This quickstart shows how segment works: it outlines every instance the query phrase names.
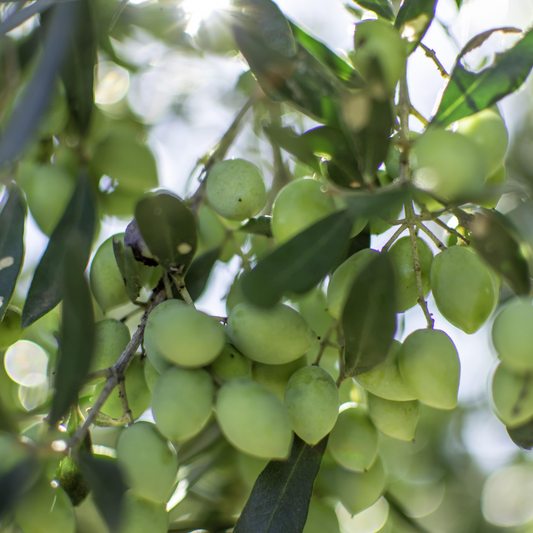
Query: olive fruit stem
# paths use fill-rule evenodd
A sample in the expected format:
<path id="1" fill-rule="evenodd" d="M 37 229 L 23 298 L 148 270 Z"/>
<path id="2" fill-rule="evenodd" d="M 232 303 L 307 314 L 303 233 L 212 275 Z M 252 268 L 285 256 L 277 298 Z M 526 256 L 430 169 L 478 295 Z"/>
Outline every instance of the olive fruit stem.
<path id="1" fill-rule="evenodd" d="M 434 50 L 429 48 L 421 42 L 419 42 L 419 45 L 423 50 L 426 56 L 432 60 L 436 66 L 439 72 L 444 79 L 449 79 L 450 76 L 442 64 L 438 59 Z"/>
<path id="2" fill-rule="evenodd" d="M 127 425 L 131 425 L 134 421 L 132 413 L 128 402 L 126 389 L 125 384 L 125 378 L 118 380 L 119 398 L 120 398 L 124 416 L 127 421 Z"/>
<path id="3" fill-rule="evenodd" d="M 85 381 L 88 382 L 94 381 L 94 380 L 102 378 L 106 378 L 106 379 L 112 375 L 112 371 L 109 368 L 101 369 L 101 370 L 94 371 L 88 374 L 86 377 Z"/>
<path id="4" fill-rule="evenodd" d="M 439 219 L 438 218 L 435 222 L 449 233 L 456 236 L 462 240 L 465 244 L 469 245 L 470 243 L 469 239 L 468 239 L 463 235 L 455 229 L 450 227 Z"/>
<path id="5" fill-rule="evenodd" d="M 76 448 L 84 438 L 98 413 L 116 386 L 118 385 L 119 379 L 124 379 L 125 373 L 130 363 L 142 342 L 147 321 L 150 314 L 156 306 L 165 300 L 165 291 L 161 291 L 153 296 L 153 300 L 148 310 L 144 313 L 140 323 L 127 346 L 114 365 L 108 369 L 110 373 L 102 391 L 93 406 L 83 424 L 74 435 L 69 442 L 69 448 Z"/>
<path id="6" fill-rule="evenodd" d="M 417 285 L 418 299 L 417 301 L 424 313 L 428 328 L 431 329 L 434 327 L 434 321 L 430 312 L 426 301 L 424 295 L 421 271 L 419 254 L 417 240 L 417 235 L 415 229 L 417 225 L 417 219 L 414 213 L 413 205 L 411 201 L 407 201 L 405 204 L 406 218 L 411 221 L 408 227 L 411 240 L 415 276 Z"/>
<path id="7" fill-rule="evenodd" d="M 130 318 L 136 314 L 144 310 L 146 310 L 146 304 L 142 303 L 138 303 L 132 302 L 139 307 L 137 307 L 135 309 L 128 313 L 120 319 L 120 322 L 124 323 Z"/>
<path id="8" fill-rule="evenodd" d="M 389 249 L 392 245 L 407 228 L 407 224 L 406 223 L 402 223 L 395 233 L 393 235 L 389 241 L 384 245 L 381 251 L 381 252 L 385 252 L 389 250 Z"/>
<path id="9" fill-rule="evenodd" d="M 329 338 L 338 327 L 339 323 L 337 319 L 334 319 L 328 329 L 326 333 L 321 340 L 320 346 L 315 360 L 313 364 L 315 366 L 319 366 L 321 359 L 326 348 L 329 344 Z"/>
<path id="10" fill-rule="evenodd" d="M 176 286 L 179 293 L 187 305 L 191 305 L 194 307 L 193 301 L 189 293 L 186 288 L 184 280 L 182 276 L 178 277 L 179 276 L 172 276 L 174 282 Z"/>
<path id="11" fill-rule="evenodd" d="M 241 248 L 239 244 L 234 235 L 234 231 L 229 231 L 228 233 L 229 239 L 232 243 L 235 250 L 236 255 L 240 256 L 241 262 L 241 268 L 247 270 L 251 270 L 251 265 L 249 260 L 247 256 L 243 253 Z"/>
<path id="12" fill-rule="evenodd" d="M 166 299 L 173 299 L 172 288 L 170 283 L 169 276 L 167 272 L 164 272 L 163 277 L 164 286 L 166 297 Z"/>
<path id="13" fill-rule="evenodd" d="M 425 127 L 423 128 L 427 128 L 429 124 L 429 121 L 415 108 L 411 104 L 410 109 L 410 114 L 414 116 Z"/>
<path id="14" fill-rule="evenodd" d="M 200 184 L 194 194 L 190 197 L 189 202 L 190 208 L 196 213 L 204 200 L 207 177 L 210 168 L 217 162 L 223 160 L 227 152 L 235 140 L 239 131 L 240 124 L 250 108 L 263 96 L 262 91 L 257 91 L 247 100 L 237 115 L 228 129 L 221 138 L 207 160 L 204 169 L 205 177 Z"/>
<path id="15" fill-rule="evenodd" d="M 118 419 L 115 419 L 104 414 L 105 413 L 98 412 L 95 417 L 93 421 L 94 425 L 101 427 L 117 427 L 125 425 L 127 423 L 127 419 L 126 415 L 124 415 Z"/>
<path id="16" fill-rule="evenodd" d="M 416 226 L 428 236 L 435 244 L 440 251 L 444 251 L 447 248 L 441 240 L 418 219 L 417 218 L 416 225 Z"/>

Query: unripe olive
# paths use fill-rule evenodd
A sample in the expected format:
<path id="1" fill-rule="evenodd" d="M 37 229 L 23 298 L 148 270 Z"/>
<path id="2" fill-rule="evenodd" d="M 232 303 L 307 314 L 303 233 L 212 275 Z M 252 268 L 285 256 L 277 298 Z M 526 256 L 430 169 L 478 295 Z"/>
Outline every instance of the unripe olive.
<path id="1" fill-rule="evenodd" d="M 219 356 L 211 363 L 210 367 L 214 375 L 223 381 L 236 377 L 251 377 L 251 361 L 238 351 L 235 347 L 228 343 L 227 343 Z"/>
<path id="2" fill-rule="evenodd" d="M 311 501 L 305 526 L 302 533 L 340 533 L 339 522 L 337 516 L 333 507 L 321 501 Z"/>
<path id="3" fill-rule="evenodd" d="M 417 160 L 416 170 L 414 174 L 414 182 L 419 188 L 426 189 L 446 198 L 455 198 L 465 194 L 482 190 L 487 172 L 487 168 L 481 151 L 476 144 L 464 135 L 436 129 L 432 129 L 420 136 L 415 142 L 413 151 Z"/>
<path id="4" fill-rule="evenodd" d="M 381 459 L 378 456 L 376 460 L 368 471 L 360 472 L 355 472 L 339 468 L 335 471 L 334 477 L 335 489 L 341 502 L 351 515 L 355 515 L 370 507 L 380 498 L 384 491 L 386 482 L 386 476 Z"/>
<path id="5" fill-rule="evenodd" d="M 124 494 L 122 522 L 118 533 L 145 533 L 149 531 L 151 533 L 164 533 L 168 532 L 169 518 L 165 503 L 158 503 L 144 498 L 130 489 Z"/>
<path id="6" fill-rule="evenodd" d="M 22 316 L 20 312 L 17 308 L 10 306 L 6 311 L 2 320 L 0 323 L 0 352 L 4 351 L 10 346 L 19 340 L 21 333 L 21 320 Z"/>
<path id="7" fill-rule="evenodd" d="M 400 440 L 409 441 L 413 441 L 420 414 L 420 405 L 418 401 L 394 401 L 383 399 L 368 392 L 368 412 L 371 419 L 374 424 L 381 433 Z"/>
<path id="8" fill-rule="evenodd" d="M 63 214 L 68 204 L 76 186 L 76 179 L 60 166 L 51 164 L 35 165 L 31 175 L 27 176 L 22 182 L 30 210 L 39 227 L 46 235 L 50 236 Z"/>
<path id="9" fill-rule="evenodd" d="M 218 214 L 229 220 L 241 221 L 254 216 L 258 214 L 266 203 L 266 190 L 263 178 L 260 171 L 254 164 L 242 159 L 231 159 L 214 164 L 207 177 L 206 193 L 209 203 Z"/>
<path id="10" fill-rule="evenodd" d="M 280 303 L 269 309 L 260 308 L 246 302 L 242 302 L 233 308 L 228 318 L 227 329 L 227 334 L 230 340 L 244 355 L 257 362 L 268 364 L 282 364 L 290 362 L 304 355 L 316 340 L 316 337 L 303 317 L 295 309 Z"/>
<path id="11" fill-rule="evenodd" d="M 456 131 L 464 135 L 473 141 L 481 151 L 486 165 L 487 175 L 493 175 L 503 163 L 508 144 L 508 132 L 502 117 L 493 109 L 487 108 L 477 113 L 461 119 L 457 123 L 457 127 Z"/>
<path id="12" fill-rule="evenodd" d="M 332 377 L 322 368 L 315 366 L 307 366 L 295 372 L 289 380 L 285 393 L 285 406 L 290 416 L 294 432 L 303 440 L 309 444 L 315 444 L 331 431 L 334 426 L 338 416 L 339 402 L 339 391 Z"/>
<path id="13" fill-rule="evenodd" d="M 493 313 L 498 303 L 499 291 L 499 281 L 495 273 L 475 251 L 469 247 L 455 245 L 437 255 L 433 261 L 430 274 L 431 286 L 435 302 L 441 314 L 452 324 L 469 334 L 476 332 L 489 318 Z"/>
<path id="14" fill-rule="evenodd" d="M 113 248 L 113 237 L 110 236 L 98 249 L 92 261 L 90 273 L 90 280 L 91 290 L 95 299 L 104 313 L 114 308 L 124 305 L 130 301 L 126 289 L 125 284 L 115 259 Z M 123 239 L 124 234 L 117 234 L 114 237 Z"/>
<path id="15" fill-rule="evenodd" d="M 75 533 L 76 523 L 72 503 L 62 487 L 53 488 L 47 479 L 41 478 L 17 503 L 14 509 L 15 519 L 23 533 L 46 533 L 50 532 Z"/>
<path id="16" fill-rule="evenodd" d="M 144 363 L 144 372 L 146 383 L 151 393 L 153 393 L 155 385 L 161 374 L 155 367 L 149 358 L 146 358 L 143 363 Z"/>
<path id="17" fill-rule="evenodd" d="M 330 435 L 328 443 L 328 448 L 335 459 L 341 466 L 350 470 L 362 472 L 369 469 L 376 459 L 378 450 L 378 432 L 369 417 L 366 411 L 363 407 L 347 406 L 339 415 L 336 423 Z"/>
<path id="18" fill-rule="evenodd" d="M 391 259 L 396 273 L 396 290 L 397 312 L 403 312 L 415 306 L 418 300 L 418 291 L 414 263 L 412 245 L 410 237 L 403 237 L 395 242 L 388 252 Z M 430 270 L 433 259 L 433 254 L 430 248 L 425 241 L 418 237 L 416 239 L 419 259 L 420 269 L 424 298 L 430 293 Z"/>
<path id="19" fill-rule="evenodd" d="M 289 415 L 276 395 L 265 387 L 255 382 L 245 378 L 235 378 L 225 383 L 218 392 L 215 410 L 218 422 L 227 440 L 238 449 L 251 455 L 271 459 L 285 459 L 289 456 L 293 437 Z"/>
<path id="20" fill-rule="evenodd" d="M 74 507 L 79 506 L 86 498 L 90 492 L 90 488 L 80 468 L 76 462 L 72 457 L 67 456 L 62 459 L 56 474 L 55 478 L 69 497 Z"/>
<path id="21" fill-rule="evenodd" d="M 373 394 L 389 400 L 398 401 L 416 400 L 416 393 L 403 381 L 398 364 L 398 358 L 401 348 L 401 343 L 394 340 L 389 351 L 386 359 L 381 363 L 368 372 L 356 376 L 356 381 L 368 391 Z"/>
<path id="22" fill-rule="evenodd" d="M 379 252 L 369 249 L 364 249 L 350 257 L 336 269 L 331 278 L 328 286 L 327 297 L 328 312 L 335 318 L 340 319 L 347 299 L 352 286 L 356 278 L 372 260 L 376 257 Z"/>
<path id="23" fill-rule="evenodd" d="M 438 409 L 454 409 L 457 404 L 457 397 L 460 375 L 460 363 L 457 351 L 452 341 L 444 331 L 430 329 L 425 329 L 413 332 L 405 339 L 398 358 L 401 375 L 404 381 L 414 392 L 420 401 Z"/>
<path id="24" fill-rule="evenodd" d="M 272 212 L 271 228 L 275 241 L 280 244 L 285 242 L 315 223 L 336 211 L 336 206 L 333 198 L 322 191 L 322 185 L 314 179 L 302 179 L 293 181 L 283 187 L 275 199 Z"/>
<path id="25" fill-rule="evenodd" d="M 504 363 L 500 363 L 497 368 L 494 374 L 492 384 L 492 395 L 498 416 L 506 426 L 513 428 L 521 425 L 525 422 L 533 418 L 533 388 L 528 375 L 515 373 L 505 367 Z"/>
<path id="26" fill-rule="evenodd" d="M 105 319 L 95 323 L 94 347 L 90 370 L 95 371 L 108 368 L 116 362 L 125 349 L 131 339 L 129 329 L 124 323 L 114 319 Z"/>
<path id="27" fill-rule="evenodd" d="M 178 466 L 177 456 L 173 449 L 157 430 L 154 424 L 147 422 L 137 422 L 123 431 L 120 436 L 117 443 L 117 460 L 123 471 L 128 485 L 138 494 L 143 497 L 156 502 L 165 503 L 171 495 L 176 481 Z"/>
<path id="28" fill-rule="evenodd" d="M 162 434 L 173 441 L 181 441 L 189 439 L 201 431 L 209 419 L 211 412 L 214 395 L 214 383 L 208 372 L 202 369 L 187 369 L 174 367 L 169 369 L 161 375 L 154 388 L 152 400 L 152 410 L 157 427 Z"/>
<path id="29" fill-rule="evenodd" d="M 505 166 L 501 165 L 493 174 L 488 176 L 485 181 L 485 186 L 497 188 L 498 185 L 503 185 L 506 181 L 507 175 Z M 489 209 L 494 209 L 498 203 L 503 193 L 500 192 L 490 196 L 489 198 L 476 204 L 480 206 Z"/>
<path id="30" fill-rule="evenodd" d="M 252 487 L 261 473 L 268 464 L 269 460 L 264 458 L 255 457 L 245 453 L 238 452 L 237 459 L 237 464 L 241 477 L 247 486 Z"/>
<path id="31" fill-rule="evenodd" d="M 363 77 L 370 81 L 375 70 L 374 63 L 377 59 L 388 92 L 394 95 L 394 90 L 399 79 L 405 71 L 407 56 L 407 43 L 401 37 L 397 29 L 389 23 L 382 20 L 366 20 L 356 24 L 354 39 L 354 53 L 351 57 L 353 65 Z"/>
<path id="32" fill-rule="evenodd" d="M 134 419 L 138 418 L 150 407 L 150 391 L 146 383 L 144 372 L 144 364 L 137 356 L 134 357 L 125 373 L 125 385 L 129 408 Z M 123 409 L 119 389 L 115 388 L 100 410 L 103 413 L 115 419 L 120 419 L 123 415 Z M 91 399 L 91 403 L 96 401 L 105 386 L 105 382 L 101 382 L 97 387 Z"/>
<path id="33" fill-rule="evenodd" d="M 216 359 L 224 347 L 225 341 L 224 326 L 214 318 L 201 312 L 179 300 L 174 299 L 163 302 L 154 309 L 148 318 L 144 335 L 144 342 L 148 356 L 152 359 L 152 353 L 162 357 L 171 363 L 190 368 L 196 368 L 207 365 Z"/>
<path id="34" fill-rule="evenodd" d="M 517 373 L 533 370 L 533 308 L 530 302 L 521 302 L 519 301 L 502 310 L 495 319 L 492 329 L 492 339 L 496 350 L 504 366 Z"/>
<path id="35" fill-rule="evenodd" d="M 284 402 L 285 393 L 287 384 L 292 375 L 298 370 L 308 365 L 308 357 L 305 355 L 295 360 L 285 364 L 277 365 L 267 364 L 254 362 L 252 368 L 252 379 L 268 388 L 277 395 L 280 400 Z"/>

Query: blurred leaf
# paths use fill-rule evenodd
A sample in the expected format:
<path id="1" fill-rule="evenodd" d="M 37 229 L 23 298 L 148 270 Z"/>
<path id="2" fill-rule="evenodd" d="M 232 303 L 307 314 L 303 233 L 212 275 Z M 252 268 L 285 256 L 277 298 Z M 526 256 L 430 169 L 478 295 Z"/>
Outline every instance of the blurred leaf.
<path id="1" fill-rule="evenodd" d="M 0 432 L 18 433 L 18 427 L 8 410 L 4 404 L 4 402 L 0 396 Z"/>
<path id="2" fill-rule="evenodd" d="M 0 214 L 0 321 L 2 320 L 11 300 L 20 273 L 22 268 L 24 257 L 24 229 L 27 210 L 25 201 L 18 186 L 13 183 L 8 188 L 9 196 Z"/>
<path id="3" fill-rule="evenodd" d="M 329 68 L 337 77 L 341 81 L 349 88 L 354 89 L 363 87 L 365 83 L 354 68 L 346 61 L 340 57 L 324 44 L 307 33 L 300 27 L 295 24 L 289 23 L 294 36 L 299 43 L 318 60 Z M 386 2 L 388 0 L 376 0 L 376 3 Z"/>
<path id="4" fill-rule="evenodd" d="M 22 328 L 27 327 L 53 309 L 62 300 L 62 281 L 63 273 L 61 267 L 70 242 L 79 241 L 80 260 L 86 266 L 90 255 L 95 224 L 95 205 L 88 177 L 83 173 L 79 178 L 77 186 L 71 199 L 62 217 L 53 232 L 47 247 L 36 269 L 22 313 Z"/>
<path id="5" fill-rule="evenodd" d="M 90 165 L 91 176 L 98 180 L 101 176 L 106 175 L 118 182 L 121 191 L 133 193 L 143 192 L 158 186 L 158 174 L 154 155 L 148 146 L 138 140 L 139 134 L 133 128 L 129 130 L 114 130 L 95 148 Z"/>
<path id="6" fill-rule="evenodd" d="M 394 267 L 387 254 L 383 253 L 374 259 L 356 278 L 350 290 L 343 312 L 341 321 L 345 340 L 344 354 L 345 368 L 344 373 L 346 377 L 353 377 L 371 370 L 385 359 L 391 347 L 396 328 L 395 276 Z"/>
<path id="7" fill-rule="evenodd" d="M 463 2 L 463 0 L 455 0 L 457 7 L 459 10 L 462 6 Z"/>
<path id="8" fill-rule="evenodd" d="M 192 263 L 187 273 L 184 281 L 188 292 L 194 302 L 196 300 L 201 296 L 205 289 L 214 266 L 221 252 L 221 247 L 217 247 L 204 253 L 196 258 Z"/>
<path id="9" fill-rule="evenodd" d="M 388 0 L 353 0 L 356 4 L 362 7 L 367 10 L 372 11 L 382 18 L 390 22 L 394 22 L 395 16 L 391 4 Z"/>
<path id="10" fill-rule="evenodd" d="M 14 13 L 0 24 L 0 38 L 5 36 L 9 32 L 19 26 L 24 22 L 35 15 L 41 13 L 49 8 L 59 0 L 39 0 L 19 11 Z"/>
<path id="11" fill-rule="evenodd" d="M 255 218 L 249 219 L 248 222 L 239 228 L 238 227 L 238 231 L 242 231 L 250 234 L 254 234 L 263 235 L 270 238 L 272 237 L 271 224 L 271 216 L 260 216 Z"/>
<path id="12" fill-rule="evenodd" d="M 51 410 L 48 420 L 52 427 L 67 413 L 78 398 L 78 392 L 84 384 L 90 365 L 93 353 L 95 328 L 92 298 L 84 273 L 87 261 L 84 255 L 84 244 L 79 242 L 77 236 L 72 235 L 64 241 L 65 251 L 63 257 L 63 264 L 56 267 L 62 272 L 61 287 L 63 295 L 61 325 L 59 341 L 59 357 L 55 372 L 54 388 L 55 392 Z"/>
<path id="13" fill-rule="evenodd" d="M 533 66 L 533 30 L 531 30 L 511 48 L 505 52 L 497 55 L 494 64 L 476 73 L 469 71 L 460 63 L 465 50 L 469 50 L 473 44 L 469 42 L 459 56 L 443 95 L 437 112 L 430 125 L 445 127 L 457 120 L 475 113 L 491 106 L 507 95 L 517 90 L 524 82 Z"/>
<path id="14" fill-rule="evenodd" d="M 180 200 L 176 197 L 165 193 L 160 193 L 143 199 L 136 205 L 135 217 L 141 233 L 147 245 L 154 257 L 164 269 L 177 271 L 182 274 L 187 270 L 194 256 L 197 246 L 197 231 L 195 217 L 191 210 Z"/>
<path id="15" fill-rule="evenodd" d="M 371 216 L 378 216 L 389 212 L 391 208 L 404 203 L 410 196 L 410 191 L 406 188 L 398 188 L 381 192 L 367 193 L 355 193 L 343 196 L 349 208 L 356 217 Z"/>
<path id="16" fill-rule="evenodd" d="M 128 296 L 132 302 L 135 302 L 139 296 L 142 286 L 138 267 L 138 263 L 135 258 L 131 246 L 126 246 L 125 248 L 123 241 L 115 238 L 113 238 L 113 249 L 116 262 L 122 276 L 124 280 Z"/>
<path id="17" fill-rule="evenodd" d="M 404 1 L 396 17 L 395 26 L 400 32 L 408 40 L 410 53 L 415 50 L 418 44 L 424 36 L 434 17 L 437 0 L 404 0 Z"/>
<path id="18" fill-rule="evenodd" d="M 303 294 L 315 286 L 328 272 L 342 251 L 349 237 L 353 222 L 353 218 L 345 210 L 334 213 L 319 221 L 276 249 L 260 261 L 253 270 L 243 275 L 241 284 L 244 295 L 250 302 L 263 307 L 270 307 L 276 304 L 284 293 L 291 292 L 297 294 Z"/>
<path id="19" fill-rule="evenodd" d="M 78 2 L 63 2 L 51 8 L 50 23 L 44 39 L 42 55 L 32 77 L 11 116 L 7 125 L 3 130 L 3 134 L 0 138 L 0 168 L 4 168 L 12 164 L 15 159 L 20 156 L 36 130 L 36 127 L 47 108 L 55 86 L 57 74 L 62 64 L 68 45 L 68 40 L 70 33 L 77 24 L 79 12 Z"/>
<path id="20" fill-rule="evenodd" d="M 533 449 L 533 419 L 520 426 L 515 428 L 506 428 L 509 435 L 513 442 L 518 446 L 524 449 L 529 450 Z"/>
<path id="21" fill-rule="evenodd" d="M 386 157 L 389 149 L 391 132 L 395 116 L 391 101 L 375 99 L 363 93 L 349 95 L 343 103 L 343 117 L 346 128 L 349 134 L 348 138 L 352 141 L 352 150 L 358 160 L 358 169 L 366 181 L 372 181 L 376 175 L 378 167 L 382 164 Z"/>
<path id="22" fill-rule="evenodd" d="M 89 126 L 92 110 L 94 106 L 94 76 L 97 47 L 97 30 L 91 5 L 89 0 L 78 0 L 80 16 L 83 23 L 71 29 L 69 37 L 69 50 L 62 67 L 61 72 L 62 81 L 65 87 L 67 100 L 70 112 L 81 135 L 84 136 Z"/>
<path id="23" fill-rule="evenodd" d="M 37 479 L 40 468 L 38 461 L 34 458 L 30 458 L 20 463 L 0 476 L 0 519 L 7 513 L 12 511 L 14 506 L 19 498 L 32 486 Z"/>
<path id="24" fill-rule="evenodd" d="M 493 269 L 499 273 L 517 295 L 528 295 L 531 290 L 531 282 L 528 264 L 520 245 L 520 237 L 508 219 L 501 213 L 484 209 L 482 213 L 478 213 L 468 227 L 472 234 L 472 244 L 479 254 L 490 264 Z"/>
<path id="25" fill-rule="evenodd" d="M 273 143 L 294 156 L 299 160 L 308 166 L 316 172 L 321 172 L 319 161 L 310 144 L 293 130 L 289 127 L 283 128 L 272 125 L 264 126 L 264 131 Z"/>
<path id="26" fill-rule="evenodd" d="M 331 274 L 345 261 L 350 257 L 361 250 L 370 248 L 371 240 L 371 233 L 363 231 L 357 235 L 349 240 L 343 252 L 331 269 Z"/>
<path id="27" fill-rule="evenodd" d="M 90 487 L 92 489 L 94 501 L 111 532 L 115 532 L 119 530 L 122 519 L 122 507 L 124 494 L 127 489 L 122 473 L 114 459 L 93 456 L 87 453 L 80 453 L 77 458 L 80 466 Z"/>
<path id="28" fill-rule="evenodd" d="M 516 208 L 506 214 L 507 217 L 518 230 L 533 252 L 533 202 L 529 201 L 520 203 Z"/>
<path id="29" fill-rule="evenodd" d="M 234 533 L 301 533 L 305 525 L 314 482 L 319 470 L 326 447 L 328 436 L 314 446 L 308 445 L 297 436 L 295 436 L 290 456 L 287 461 L 270 461 L 258 478 L 247 502 L 234 529 Z"/>

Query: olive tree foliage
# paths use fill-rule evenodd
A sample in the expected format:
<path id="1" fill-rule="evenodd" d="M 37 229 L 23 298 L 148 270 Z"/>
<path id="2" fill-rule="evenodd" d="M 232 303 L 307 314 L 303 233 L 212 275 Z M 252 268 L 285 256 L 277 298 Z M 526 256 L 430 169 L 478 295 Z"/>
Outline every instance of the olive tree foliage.
<path id="1" fill-rule="evenodd" d="M 495 28 L 468 41 L 449 74 L 422 39 L 434 20 L 437 0 L 363 0 L 347 7 L 355 22 L 354 47 L 341 57 L 285 15 L 272 0 L 235 0 L 226 12 L 200 27 L 195 41 L 186 31 L 187 18 L 179 2 L 153 1 L 136 5 L 98 0 L 4 2 L 0 27 L 0 178 L 4 191 L 0 206 L 0 353 L 4 353 L 0 386 L 0 529 L 13 532 L 82 531 L 232 531 L 243 533 L 339 531 L 339 517 L 359 514 L 384 496 L 390 512 L 382 531 L 429 531 L 438 523 L 453 531 L 488 531 L 478 503 L 483 476 L 465 453 L 463 470 L 441 443 L 459 439 L 457 425 L 466 408 L 456 405 L 461 368 L 456 347 L 445 331 L 437 330 L 427 302 L 430 291 L 445 322 L 472 335 L 495 316 L 492 337 L 500 362 L 489 387 L 493 409 L 518 447 L 533 447 L 531 262 L 533 228 L 530 169 L 521 168 L 513 145 L 504 166 L 509 135 L 496 103 L 522 86 L 533 66 L 533 32 L 523 28 Z M 235 87 L 243 106 L 218 142 L 207 154 L 198 153 L 198 185 L 185 199 L 160 188 L 154 156 L 145 142 L 150 129 L 125 104 L 118 110 L 95 105 L 95 74 L 102 59 L 134 73 L 139 67 L 118 52 L 117 43 L 134 37 L 139 29 L 182 55 L 225 52 L 249 65 Z M 411 104 L 406 74 L 408 58 L 420 46 L 447 83 L 432 117 L 426 118 Z M 417 521 L 410 463 L 440 472 L 450 512 Z M 216 266 L 233 258 L 241 265 L 227 296 L 227 316 L 213 317 L 194 308 Z M 225 159 L 242 127 L 254 114 L 254 134 L 271 146 L 272 182 L 267 189 L 261 171 L 249 161 Z M 13 362 L 33 364 L 41 353 L 49 354 L 44 397 L 30 406 L 22 396 L 36 384 L 15 376 Z M 50 241 L 30 278 L 22 277 L 28 211 Z M 474 72 L 464 58 L 497 32 L 515 36 L 513 44 Z M 399 325 L 403 313 L 417 305 L 428 326 L 402 337 Z M 128 220 L 127 229 L 95 247 L 100 225 L 107 216 Z M 380 250 L 372 249 L 371 236 L 389 231 L 391 237 Z M 498 210 L 501 195 L 516 198 L 512 210 Z M 34 16 L 31 32 L 11 32 Z M 409 132 L 410 117 L 419 120 L 421 133 Z M 150 409 L 155 423 L 137 420 Z M 366 10 L 375 18 L 359 21 Z"/>

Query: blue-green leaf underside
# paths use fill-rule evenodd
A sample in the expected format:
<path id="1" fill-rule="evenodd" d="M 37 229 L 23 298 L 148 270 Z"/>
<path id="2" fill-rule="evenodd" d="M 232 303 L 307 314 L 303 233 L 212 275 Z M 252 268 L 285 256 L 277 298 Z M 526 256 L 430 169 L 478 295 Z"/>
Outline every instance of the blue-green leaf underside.
<path id="1" fill-rule="evenodd" d="M 24 256 L 24 232 L 25 220 L 27 211 L 25 202 L 18 186 L 13 183 L 9 188 L 9 196 L 0 214 L 0 321 L 2 320 L 11 300 L 23 264 Z"/>
<path id="2" fill-rule="evenodd" d="M 436 114 L 431 123 L 436 126 L 445 127 L 457 120 L 473 114 L 491 106 L 507 95 L 517 90 L 524 82 L 533 67 L 533 30 L 529 30 L 512 48 L 497 56 L 494 64 L 476 73 L 467 70 L 461 63 L 460 56 L 453 70 Z"/>
<path id="3" fill-rule="evenodd" d="M 62 217 L 53 232 L 47 247 L 36 269 L 22 313 L 22 328 L 27 327 L 53 309 L 62 299 L 62 267 L 69 242 L 79 241 L 80 256 L 86 266 L 90 255 L 95 224 L 95 205 L 90 183 L 87 175 L 83 174 L 79 178 L 77 186 Z"/>
<path id="4" fill-rule="evenodd" d="M 302 294 L 315 286 L 328 272 L 342 252 L 349 238 L 353 222 L 353 218 L 344 210 L 332 214 L 316 223 L 280 246 L 259 262 L 253 270 L 244 274 L 242 278 L 242 289 L 246 298 L 254 304 L 264 307 L 270 307 L 276 304 L 284 293 L 291 292 L 297 294 Z"/>
<path id="5" fill-rule="evenodd" d="M 259 476 L 253 488 L 249 498 L 234 529 L 234 533 L 301 533 L 305 525 L 314 482 L 318 473 L 327 442 L 327 436 L 314 446 L 308 445 L 296 435 L 288 461 L 271 461 Z"/>
<path id="6" fill-rule="evenodd" d="M 367 266 L 356 278 L 350 290 L 343 312 L 341 322 L 343 328 L 345 343 L 344 351 L 345 371 L 345 377 L 353 377 L 371 370 L 385 359 L 392 343 L 396 328 L 395 274 L 393 265 L 387 254 L 383 253 L 370 262 Z"/>

